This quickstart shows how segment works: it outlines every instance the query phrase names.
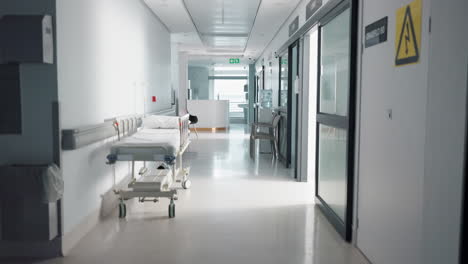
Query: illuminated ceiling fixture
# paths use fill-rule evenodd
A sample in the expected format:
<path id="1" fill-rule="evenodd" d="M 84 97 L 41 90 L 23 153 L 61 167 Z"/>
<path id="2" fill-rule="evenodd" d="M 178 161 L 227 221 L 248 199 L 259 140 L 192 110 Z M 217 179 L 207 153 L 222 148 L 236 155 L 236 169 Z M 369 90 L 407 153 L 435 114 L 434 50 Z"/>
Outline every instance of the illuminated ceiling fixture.
<path id="1" fill-rule="evenodd" d="M 225 15 L 224 10 L 224 0 L 222 0 L 222 23 L 224 26 L 224 19 Z"/>

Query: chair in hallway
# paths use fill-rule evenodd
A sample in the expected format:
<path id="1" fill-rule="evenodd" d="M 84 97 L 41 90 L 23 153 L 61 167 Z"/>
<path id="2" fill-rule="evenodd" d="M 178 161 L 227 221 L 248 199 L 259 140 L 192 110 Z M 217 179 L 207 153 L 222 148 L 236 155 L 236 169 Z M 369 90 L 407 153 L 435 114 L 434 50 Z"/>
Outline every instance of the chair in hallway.
<path id="1" fill-rule="evenodd" d="M 250 144 L 250 154 L 251 158 L 255 158 L 256 150 L 255 145 L 256 147 L 256 140 L 267 140 L 271 141 L 273 158 L 278 159 L 279 152 L 278 147 L 278 125 L 282 115 L 277 114 L 273 114 L 273 118 L 271 123 L 252 123 L 251 127 Z M 269 133 L 259 131 L 260 128 L 269 128 Z"/>
<path id="2" fill-rule="evenodd" d="M 189 117 L 190 125 L 192 125 L 194 129 L 195 133 L 197 137 L 198 140 L 198 133 L 195 125 L 198 123 L 198 117 L 194 115 L 189 114 Z"/>

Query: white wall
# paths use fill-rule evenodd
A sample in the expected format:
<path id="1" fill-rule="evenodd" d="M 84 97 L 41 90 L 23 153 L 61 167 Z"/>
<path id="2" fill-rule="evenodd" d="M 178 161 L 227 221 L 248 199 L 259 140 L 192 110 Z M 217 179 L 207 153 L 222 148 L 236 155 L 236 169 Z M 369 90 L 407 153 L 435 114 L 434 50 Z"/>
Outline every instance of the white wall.
<path id="1" fill-rule="evenodd" d="M 363 14 L 364 26 L 384 16 L 389 15 L 389 42 L 364 50 L 362 67 L 361 130 L 359 163 L 359 230 L 357 244 L 373 263 L 458 263 L 461 208 L 463 179 L 464 136 L 466 117 L 466 99 L 468 52 L 468 32 L 466 28 L 468 7 L 467 1 L 423 1 L 422 47 L 421 63 L 414 65 L 396 68 L 390 63 L 394 60 L 395 20 L 396 9 L 410 2 L 406 0 L 396 1 L 364 1 Z M 385 117 L 385 110 L 392 108 L 394 117 L 391 121 Z M 432 32 L 429 33 L 429 14 L 432 20 Z"/>
<path id="2" fill-rule="evenodd" d="M 265 89 L 271 89 L 272 93 L 273 107 L 278 107 L 279 105 L 279 88 L 278 90 L 279 84 L 279 59 L 275 59 L 273 57 L 265 66 Z"/>
<path id="3" fill-rule="evenodd" d="M 178 64 L 178 80 L 174 80 L 179 83 L 178 84 L 179 91 L 178 92 L 178 114 L 181 115 L 187 114 L 187 110 L 188 86 L 188 55 L 184 52 L 178 52 L 177 58 Z"/>
<path id="4" fill-rule="evenodd" d="M 177 113 L 180 115 L 186 114 L 186 103 L 188 95 L 188 55 L 184 52 L 180 52 L 180 44 L 176 42 L 174 38 L 174 34 L 171 35 L 172 40 L 171 47 L 171 73 L 172 87 L 176 93 Z"/>
<path id="5" fill-rule="evenodd" d="M 302 119 L 302 132 L 301 145 L 305 147 L 301 150 L 302 167 L 302 176 L 307 178 L 308 182 L 312 183 L 312 189 L 315 195 L 315 188 L 316 150 L 316 129 L 317 123 L 316 115 L 317 103 L 317 89 L 318 51 L 318 31 L 316 28 L 312 31 L 304 39 L 304 63 L 304 73 L 302 81 L 303 81 L 303 92 L 302 102 L 303 106 Z"/>
<path id="6" fill-rule="evenodd" d="M 174 91 L 175 91 L 175 95 L 177 99 L 179 98 L 179 69 L 179 61 L 178 54 L 179 56 L 178 45 L 180 44 L 174 43 L 172 41 L 172 34 L 171 36 L 171 86 Z M 179 104 L 178 106 L 179 101 L 180 100 L 176 100 L 176 111 L 178 114 Z"/>
<path id="7" fill-rule="evenodd" d="M 57 0 L 58 69 L 59 97 L 61 105 L 61 124 L 64 129 L 103 122 L 107 118 L 138 113 L 153 112 L 171 107 L 171 58 L 170 35 L 167 29 L 141 1 L 127 0 Z M 105 158 L 108 153 L 109 142 L 102 142 L 74 151 L 66 151 L 62 154 L 65 185 L 64 210 L 64 228 L 65 234 L 69 233 L 88 216 L 100 208 L 103 202 L 101 196 L 112 188 L 114 172 L 120 179 L 130 171 L 127 163 L 116 167 L 116 172 L 112 166 L 105 165 Z M 157 96 L 157 103 L 151 103 L 151 96 Z"/>
<path id="8" fill-rule="evenodd" d="M 468 51 L 468 31 L 467 24 L 468 2 L 463 0 L 451 0 L 447 1 L 432 1 L 431 7 L 432 29 L 430 40 L 431 46 L 428 87 L 427 109 L 425 162 L 423 228 L 423 263 L 428 264 L 445 263 L 450 264 L 458 263 L 458 255 L 462 199 L 463 177 L 464 134 L 466 120 L 466 106 Z"/>
<path id="9" fill-rule="evenodd" d="M 395 11 L 411 1 L 405 0 L 386 1 L 382 0 L 375 1 L 360 1 L 363 6 L 363 27 L 383 17 L 388 16 L 388 41 L 379 45 L 365 49 L 362 58 L 360 135 L 358 212 L 359 222 L 357 245 L 373 263 L 421 263 L 422 223 L 425 142 L 426 126 L 426 109 L 428 66 L 428 33 L 429 1 L 423 1 L 421 55 L 419 64 L 398 67 L 394 67 L 395 49 Z M 387 118 L 387 112 L 390 108 L 393 113 L 393 119 Z"/>

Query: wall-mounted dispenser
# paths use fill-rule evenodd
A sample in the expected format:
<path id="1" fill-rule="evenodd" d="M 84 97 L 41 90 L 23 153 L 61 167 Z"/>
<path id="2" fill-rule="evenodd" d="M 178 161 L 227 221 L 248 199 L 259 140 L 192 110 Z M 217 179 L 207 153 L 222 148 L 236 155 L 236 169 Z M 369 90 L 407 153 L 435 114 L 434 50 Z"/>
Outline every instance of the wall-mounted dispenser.
<path id="1" fill-rule="evenodd" d="M 0 64 L 21 63 L 41 63 L 54 64 L 53 22 L 51 15 L 7 15 L 0 18 Z"/>

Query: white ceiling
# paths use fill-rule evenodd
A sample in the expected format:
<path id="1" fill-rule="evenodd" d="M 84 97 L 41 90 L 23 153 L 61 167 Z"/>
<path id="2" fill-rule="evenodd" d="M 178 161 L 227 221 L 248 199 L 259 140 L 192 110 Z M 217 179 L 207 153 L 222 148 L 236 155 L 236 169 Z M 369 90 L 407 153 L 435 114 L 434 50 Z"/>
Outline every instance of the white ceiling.
<path id="1" fill-rule="evenodd" d="M 258 58 L 266 47 L 274 37 L 283 24 L 288 18 L 298 5 L 301 0 L 263 0 L 260 7 L 247 47 L 245 54 L 246 57 Z"/>
<path id="2" fill-rule="evenodd" d="M 232 57 L 245 58 L 245 63 L 249 63 L 248 58 L 256 59 L 276 34 L 280 27 L 296 7 L 300 0 L 143 0 L 171 31 L 171 41 L 178 44 L 179 50 L 186 52 L 191 56 L 200 56 L 215 57 L 227 58 Z"/>
<path id="3" fill-rule="evenodd" d="M 160 19 L 169 29 L 173 33 L 180 33 L 197 32 L 191 21 L 185 10 L 182 0 L 143 0 L 147 5 Z"/>
<path id="4" fill-rule="evenodd" d="M 218 50 L 227 51 L 242 52 L 245 50 L 250 32 L 253 26 L 259 6 L 261 0 L 182 0 L 186 7 L 205 46 L 214 51 Z"/>

